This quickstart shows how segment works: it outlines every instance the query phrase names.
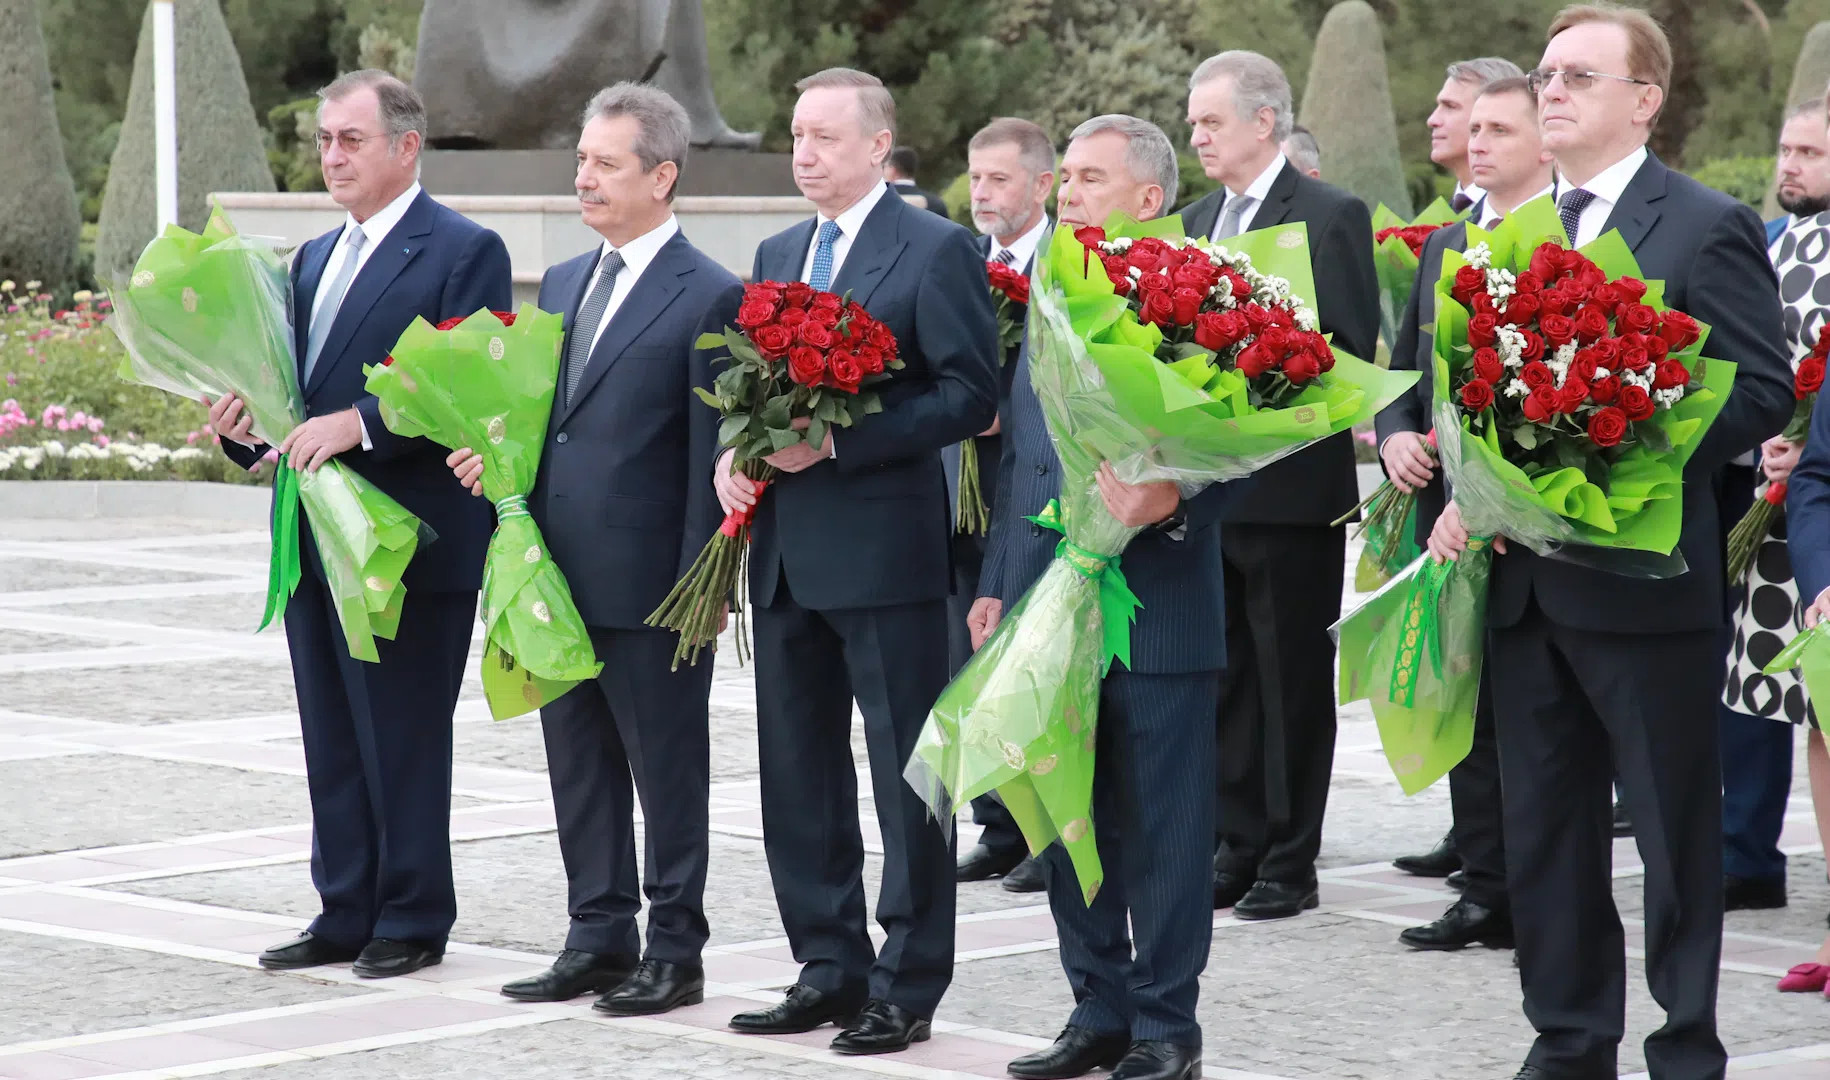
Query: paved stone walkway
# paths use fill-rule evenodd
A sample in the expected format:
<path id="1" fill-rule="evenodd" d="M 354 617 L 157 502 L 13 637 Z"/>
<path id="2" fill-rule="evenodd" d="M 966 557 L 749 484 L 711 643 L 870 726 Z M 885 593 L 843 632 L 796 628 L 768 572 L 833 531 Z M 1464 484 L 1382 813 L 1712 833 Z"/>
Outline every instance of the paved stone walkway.
<path id="1" fill-rule="evenodd" d="M 265 578 L 266 536 L 230 522 L 0 520 L 0 1080 L 254 1075 L 282 1080 L 329 1078 L 848 1077 L 872 1074 L 927 1080 L 1003 1075 L 1003 1062 L 1052 1038 L 1070 1006 L 1045 905 L 986 883 L 961 887 L 958 971 L 929 1043 L 894 1058 L 841 1059 L 824 1048 L 832 1032 L 766 1040 L 727 1033 L 724 1020 L 796 977 L 771 896 L 760 840 L 750 672 L 722 665 L 713 697 L 713 822 L 707 1003 L 652 1020 L 598 1020 L 587 1005 L 513 1005 L 494 992 L 503 981 L 541 968 L 563 940 L 564 890 L 538 726 L 532 718 L 492 723 L 472 681 L 457 719 L 454 814 L 460 918 L 446 963 L 413 977 L 368 984 L 337 968 L 278 975 L 255 968 L 254 953 L 300 927 L 317 909 L 307 876 L 308 806 L 283 637 L 253 634 Z M 1233 1080 L 1510 1078 L 1530 1039 L 1508 953 L 1415 954 L 1396 943 L 1398 929 L 1434 917 L 1451 897 L 1441 885 L 1391 872 L 1391 856 L 1429 846 L 1447 825 L 1446 795 L 1438 789 L 1407 800 L 1389 777 L 1365 713 L 1343 713 L 1318 910 L 1291 921 L 1248 925 L 1220 913 L 1202 997 L 1208 1076 Z M 1719 1014 L 1738 1078 L 1830 1078 L 1830 1001 L 1773 992 L 1775 978 L 1819 943 L 1830 894 L 1803 792 L 1802 778 L 1785 839 L 1794 860 L 1790 909 L 1729 916 Z M 1615 846 L 1617 893 L 1633 947 L 1624 1069 L 1642 1069 L 1638 1043 L 1659 1021 L 1638 953 L 1641 868 L 1630 840 Z"/>

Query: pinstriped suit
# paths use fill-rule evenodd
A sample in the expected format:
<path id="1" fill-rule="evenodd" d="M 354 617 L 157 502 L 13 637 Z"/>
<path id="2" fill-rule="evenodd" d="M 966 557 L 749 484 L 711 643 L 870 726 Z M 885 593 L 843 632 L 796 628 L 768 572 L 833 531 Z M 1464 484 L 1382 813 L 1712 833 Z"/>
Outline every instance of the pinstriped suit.
<path id="1" fill-rule="evenodd" d="M 1095 1031 L 1199 1047 L 1202 1037 L 1195 1015 L 1198 981 L 1211 945 L 1211 885 L 1213 724 L 1224 657 L 1224 606 L 1219 517 L 1229 491 L 1217 484 L 1186 503 L 1187 533 L 1180 541 L 1151 529 L 1135 538 L 1123 555 L 1124 573 L 1143 605 L 1133 630 L 1131 670 L 1116 665 L 1101 687 L 1094 817 L 1106 883 L 1090 907 L 1084 903 L 1071 866 L 1060 845 L 1051 846 L 1042 858 L 1064 966 L 1078 1005 L 1068 1023 Z M 1027 345 L 1018 354 L 1007 414 L 997 505 L 979 592 L 1000 599 L 1008 611 L 1050 563 L 1058 536 L 1022 519 L 1040 511 L 1059 491 L 1059 467 L 1029 375 Z"/>

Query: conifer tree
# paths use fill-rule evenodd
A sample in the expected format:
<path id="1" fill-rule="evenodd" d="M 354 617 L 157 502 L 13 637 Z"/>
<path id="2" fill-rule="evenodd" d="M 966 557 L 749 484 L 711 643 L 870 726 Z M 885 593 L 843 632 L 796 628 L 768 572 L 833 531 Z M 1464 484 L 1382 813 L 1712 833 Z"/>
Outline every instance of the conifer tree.
<path id="1" fill-rule="evenodd" d="M 40 280 L 48 291 L 60 292 L 72 285 L 80 221 L 74 185 L 66 164 L 36 0 L 0 0 L 0 130 L 7 133 L 5 154 L 0 156 L 0 279 Z"/>
<path id="2" fill-rule="evenodd" d="M 1381 202 L 1405 218 L 1412 212 L 1400 158 L 1382 34 L 1377 14 L 1365 0 L 1346 0 L 1330 9 L 1317 35 L 1299 115 L 1300 122 L 1314 132 L 1322 148 L 1322 172 L 1327 181 L 1351 191 L 1372 207 Z"/>

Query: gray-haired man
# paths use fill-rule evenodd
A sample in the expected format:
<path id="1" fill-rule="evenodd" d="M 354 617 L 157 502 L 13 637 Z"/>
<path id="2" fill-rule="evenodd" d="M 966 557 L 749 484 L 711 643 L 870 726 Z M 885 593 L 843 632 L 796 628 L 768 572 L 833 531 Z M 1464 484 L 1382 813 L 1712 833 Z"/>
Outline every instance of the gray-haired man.
<path id="1" fill-rule="evenodd" d="M 658 1013 L 703 999 L 709 783 L 708 703 L 712 658 L 670 671 L 675 635 L 643 624 L 718 525 L 722 515 L 708 477 L 716 448 L 717 413 L 696 400 L 693 389 L 712 386 L 712 354 L 695 347 L 699 334 L 732 325 L 744 291 L 737 278 L 694 247 L 679 229 L 671 204 L 692 131 L 686 110 L 665 92 L 623 82 L 596 94 L 585 112 L 575 182 L 583 220 L 603 238 L 600 246 L 546 271 L 538 306 L 566 315 L 562 365 L 539 476 L 527 503 L 572 591 L 604 671 L 540 710 L 566 876 L 570 924 L 564 950 L 547 971 L 501 988 L 517 1000 L 552 1001 L 602 991 L 594 1008 L 617 1016 Z M 461 482 L 480 494 L 481 459 L 462 449 L 448 459 Z M 637 875 L 633 802 L 640 797 L 646 831 L 643 874 Z M 635 921 L 644 892 L 650 902 L 645 949 Z"/>

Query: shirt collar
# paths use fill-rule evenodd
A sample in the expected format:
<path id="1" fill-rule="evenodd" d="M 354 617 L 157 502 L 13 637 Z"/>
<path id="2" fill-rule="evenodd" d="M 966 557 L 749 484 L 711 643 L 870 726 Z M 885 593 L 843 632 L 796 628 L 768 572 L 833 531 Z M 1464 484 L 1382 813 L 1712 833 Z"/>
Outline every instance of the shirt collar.
<path id="1" fill-rule="evenodd" d="M 1479 225 L 1484 230 L 1491 230 L 1504 216 L 1499 210 L 1492 205 L 1490 193 L 1482 191 L 1482 197 L 1487 201 L 1482 204 L 1482 213 Z M 1547 186 L 1527 199 L 1526 203 L 1555 194 L 1555 183 Z"/>
<path id="2" fill-rule="evenodd" d="M 1601 172 L 1581 187 L 1595 196 L 1597 200 L 1612 205 L 1618 204 L 1626 189 L 1648 158 L 1648 150 L 1642 144 L 1624 158 Z"/>
<path id="3" fill-rule="evenodd" d="M 352 215 L 346 215 L 345 235 L 353 228 L 360 228 L 364 235 L 366 244 L 373 249 L 383 242 L 403 217 L 422 191 L 421 185 L 416 181 L 404 192 L 364 222 L 358 223 Z"/>
<path id="4" fill-rule="evenodd" d="M 1263 203 L 1272 185 L 1287 163 L 1285 155 L 1280 152 L 1243 192 L 1237 193 L 1228 190 L 1228 198 L 1237 198 L 1240 194 L 1254 199 L 1254 205 Z"/>
<path id="5" fill-rule="evenodd" d="M 878 203 L 888 192 L 888 184 L 880 179 L 873 188 L 849 208 L 831 220 L 820 214 L 819 221 L 834 220 L 842 234 L 849 240 L 855 240 L 864 222 Z"/>
<path id="6" fill-rule="evenodd" d="M 1473 184 L 1462 185 L 1458 181 L 1454 194 L 1464 196 L 1469 199 L 1470 205 L 1479 202 L 1488 195 L 1487 191 L 1479 185 Z"/>
<path id="7" fill-rule="evenodd" d="M 1015 239 L 1007 248 L 1012 254 L 1014 267 L 1020 270 L 1029 264 L 1050 224 L 1045 213 L 1032 228 Z M 991 243 L 987 258 L 995 258 L 1000 250 L 1007 250 L 993 237 Z"/>
<path id="8" fill-rule="evenodd" d="M 679 230 L 676 217 L 671 214 L 662 224 L 631 240 L 618 248 L 606 241 L 601 245 L 599 262 L 613 250 L 622 256 L 625 268 L 631 280 L 639 276 L 654 259 L 662 248 Z"/>

